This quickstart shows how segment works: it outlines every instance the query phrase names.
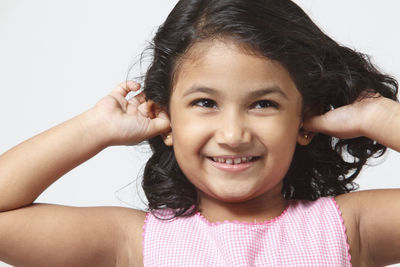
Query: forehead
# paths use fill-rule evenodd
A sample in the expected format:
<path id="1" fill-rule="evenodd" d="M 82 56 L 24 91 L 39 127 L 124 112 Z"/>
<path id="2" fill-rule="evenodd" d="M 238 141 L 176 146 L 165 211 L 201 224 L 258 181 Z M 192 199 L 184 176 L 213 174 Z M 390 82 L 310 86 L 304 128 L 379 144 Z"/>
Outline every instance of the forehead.
<path id="1" fill-rule="evenodd" d="M 227 87 L 235 87 L 250 88 L 264 86 L 278 86 L 289 93 L 293 91 L 298 94 L 298 91 L 288 71 L 278 62 L 264 57 L 245 47 L 230 41 L 213 40 L 211 41 L 200 42 L 191 47 L 187 53 L 181 58 L 177 65 L 173 86 L 173 94 L 190 87 L 193 84 L 200 83 L 208 85 L 214 88 Z"/>

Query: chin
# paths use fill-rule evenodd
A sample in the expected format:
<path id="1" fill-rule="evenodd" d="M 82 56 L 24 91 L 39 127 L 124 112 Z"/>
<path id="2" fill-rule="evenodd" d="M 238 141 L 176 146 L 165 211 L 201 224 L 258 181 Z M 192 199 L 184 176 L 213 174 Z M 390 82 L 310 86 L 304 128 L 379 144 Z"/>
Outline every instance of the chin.
<path id="1" fill-rule="evenodd" d="M 225 191 L 223 192 L 217 192 L 219 193 L 213 195 L 213 197 L 220 201 L 230 203 L 238 203 L 247 201 L 257 197 L 259 195 L 255 195 L 254 192 L 247 192 L 239 191 L 241 192 L 229 191 Z"/>

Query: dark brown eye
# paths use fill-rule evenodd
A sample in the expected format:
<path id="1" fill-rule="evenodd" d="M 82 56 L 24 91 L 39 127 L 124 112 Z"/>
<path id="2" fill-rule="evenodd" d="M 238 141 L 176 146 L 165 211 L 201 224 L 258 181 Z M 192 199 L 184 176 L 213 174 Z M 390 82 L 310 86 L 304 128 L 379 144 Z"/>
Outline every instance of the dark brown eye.
<path id="1" fill-rule="evenodd" d="M 207 108 L 216 108 L 217 106 L 216 107 L 216 102 L 212 100 L 208 99 L 198 99 L 191 102 L 191 106 L 197 106 Z"/>
<path id="2" fill-rule="evenodd" d="M 274 108 L 278 108 L 279 106 L 276 102 L 269 100 L 262 100 L 255 102 L 252 106 L 252 108 L 259 109 L 270 108 L 270 107 Z"/>

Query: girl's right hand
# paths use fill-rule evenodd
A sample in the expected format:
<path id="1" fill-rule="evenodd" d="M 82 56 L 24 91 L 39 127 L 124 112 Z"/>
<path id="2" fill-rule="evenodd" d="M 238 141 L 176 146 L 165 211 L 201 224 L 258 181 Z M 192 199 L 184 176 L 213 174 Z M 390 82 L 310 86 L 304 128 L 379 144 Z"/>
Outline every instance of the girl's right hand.
<path id="1" fill-rule="evenodd" d="M 102 99 L 91 109 L 87 113 L 88 119 L 96 122 L 96 129 L 95 134 L 101 135 L 101 138 L 106 145 L 133 145 L 141 142 L 158 135 L 169 131 L 170 127 L 170 122 L 167 113 L 158 106 L 152 101 L 145 101 L 144 91 L 129 99 L 126 98 L 129 92 L 134 92 L 140 90 L 140 84 L 133 81 L 127 81 L 120 84 L 108 95 Z"/>

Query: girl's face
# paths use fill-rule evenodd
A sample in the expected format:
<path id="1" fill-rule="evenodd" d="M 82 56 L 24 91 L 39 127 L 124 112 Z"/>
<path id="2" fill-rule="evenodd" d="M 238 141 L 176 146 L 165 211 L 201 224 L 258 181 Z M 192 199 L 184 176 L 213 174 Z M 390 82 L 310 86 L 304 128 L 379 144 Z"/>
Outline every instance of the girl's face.
<path id="1" fill-rule="evenodd" d="M 232 43 L 214 42 L 196 44 L 180 66 L 170 100 L 170 113 L 172 138 L 164 140 L 167 145 L 172 145 L 179 165 L 185 175 L 200 191 L 199 195 L 225 202 L 242 202 L 259 196 L 271 190 L 281 188 L 283 178 L 289 167 L 297 142 L 306 145 L 307 141 L 299 131 L 301 123 L 302 98 L 286 69 L 277 62 L 245 53 Z"/>

